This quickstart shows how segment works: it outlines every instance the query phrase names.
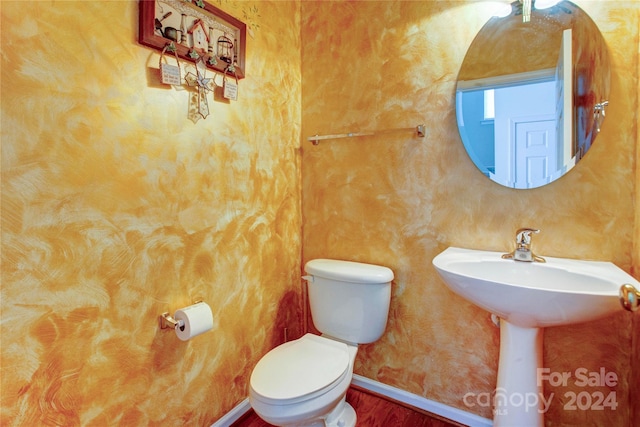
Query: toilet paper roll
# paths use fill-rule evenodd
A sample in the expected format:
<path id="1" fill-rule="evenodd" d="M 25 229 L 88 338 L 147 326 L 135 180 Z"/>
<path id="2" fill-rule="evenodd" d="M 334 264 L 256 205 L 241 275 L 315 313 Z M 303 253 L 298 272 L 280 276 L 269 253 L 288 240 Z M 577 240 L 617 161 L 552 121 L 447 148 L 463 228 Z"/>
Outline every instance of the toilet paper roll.
<path id="1" fill-rule="evenodd" d="M 175 329 L 177 337 L 181 340 L 184 341 L 188 340 L 213 328 L 213 317 L 211 309 L 205 302 L 200 302 L 176 311 L 174 317 L 180 324 Z"/>

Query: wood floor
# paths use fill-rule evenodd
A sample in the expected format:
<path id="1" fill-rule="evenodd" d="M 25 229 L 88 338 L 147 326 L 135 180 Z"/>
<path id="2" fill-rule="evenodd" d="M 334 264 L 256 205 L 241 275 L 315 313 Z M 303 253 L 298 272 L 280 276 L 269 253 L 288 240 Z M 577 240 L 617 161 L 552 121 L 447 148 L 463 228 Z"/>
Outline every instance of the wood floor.
<path id="1" fill-rule="evenodd" d="M 399 402 L 394 402 L 361 388 L 352 385 L 347 394 L 347 401 L 355 408 L 357 415 L 356 427 L 460 427 L 465 426 L 418 409 L 409 407 Z M 251 410 L 250 412 L 234 423 L 231 427 L 273 427 L 262 420 Z"/>

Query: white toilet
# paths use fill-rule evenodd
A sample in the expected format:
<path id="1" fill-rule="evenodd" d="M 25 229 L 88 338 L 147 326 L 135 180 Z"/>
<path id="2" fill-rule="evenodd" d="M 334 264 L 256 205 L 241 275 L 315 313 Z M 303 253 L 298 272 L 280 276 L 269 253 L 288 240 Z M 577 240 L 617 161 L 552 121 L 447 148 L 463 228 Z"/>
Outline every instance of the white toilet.
<path id="1" fill-rule="evenodd" d="M 354 427 L 356 422 L 355 410 L 344 400 L 352 378 L 357 345 L 374 342 L 382 336 L 386 326 L 390 301 L 393 272 L 387 267 L 339 260 L 317 259 L 308 262 L 305 267 L 311 315 L 315 326 L 323 335 L 306 334 L 302 338 L 282 344 L 269 352 L 255 366 L 250 379 L 250 403 L 256 414 L 269 423 L 277 426 L 338 427 Z"/>

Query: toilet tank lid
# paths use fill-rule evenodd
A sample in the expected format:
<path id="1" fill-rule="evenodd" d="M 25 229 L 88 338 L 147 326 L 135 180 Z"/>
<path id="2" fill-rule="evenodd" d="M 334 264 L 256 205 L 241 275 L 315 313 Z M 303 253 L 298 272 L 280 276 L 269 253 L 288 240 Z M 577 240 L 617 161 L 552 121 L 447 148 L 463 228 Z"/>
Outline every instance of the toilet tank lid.
<path id="1" fill-rule="evenodd" d="M 357 283 L 377 284 L 391 282 L 394 277 L 392 270 L 386 267 L 377 265 L 349 261 L 328 259 L 315 259 L 307 262 L 305 266 L 306 273 L 323 278 L 343 281 Z"/>

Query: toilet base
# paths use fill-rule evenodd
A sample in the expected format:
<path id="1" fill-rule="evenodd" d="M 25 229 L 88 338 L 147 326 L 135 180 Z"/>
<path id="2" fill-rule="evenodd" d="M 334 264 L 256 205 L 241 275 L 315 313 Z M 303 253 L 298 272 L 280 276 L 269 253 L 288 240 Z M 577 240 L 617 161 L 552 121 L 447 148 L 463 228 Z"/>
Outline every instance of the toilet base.
<path id="1" fill-rule="evenodd" d="M 274 424 L 277 425 L 285 425 L 288 427 L 355 427 L 357 418 L 356 412 L 352 406 L 345 401 L 345 396 L 327 416 L 304 421 L 281 424 Z"/>
<path id="2" fill-rule="evenodd" d="M 348 403 L 344 402 L 342 405 L 338 405 L 336 409 L 340 409 L 340 411 L 335 410 L 338 413 L 331 413 L 325 420 L 325 427 L 355 427 L 356 423 L 357 417 L 356 413 L 353 407 Z"/>
<path id="3" fill-rule="evenodd" d="M 324 426 L 329 427 L 355 427 L 357 417 L 355 409 L 350 405 L 346 401 L 346 394 L 337 406 L 327 416 L 324 420 Z"/>

